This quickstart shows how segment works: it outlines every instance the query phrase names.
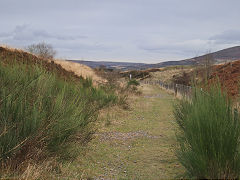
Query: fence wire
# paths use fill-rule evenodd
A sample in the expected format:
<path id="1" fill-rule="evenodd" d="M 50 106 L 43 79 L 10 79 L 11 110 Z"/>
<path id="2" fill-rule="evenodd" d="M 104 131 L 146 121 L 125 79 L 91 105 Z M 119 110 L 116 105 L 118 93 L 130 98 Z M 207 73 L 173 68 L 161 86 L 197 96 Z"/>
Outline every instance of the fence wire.
<path id="1" fill-rule="evenodd" d="M 175 96 L 179 96 L 187 98 L 191 98 L 192 96 L 192 91 L 193 93 L 192 89 L 194 89 L 190 86 L 187 86 L 182 84 L 166 83 L 163 82 L 159 80 L 144 80 L 140 82 L 143 82 L 141 83 L 153 85 L 158 85 L 164 89 L 169 91 L 175 94 Z"/>
<path id="2" fill-rule="evenodd" d="M 191 101 L 194 94 L 194 88 L 196 87 L 187 86 L 182 84 L 166 83 L 163 82 L 159 80 L 142 80 L 141 83 L 153 85 L 157 85 L 173 94 L 177 97 L 181 98 L 185 98 Z M 238 100 L 237 102 L 233 104 L 234 112 L 240 112 L 240 103 Z M 201 92 L 208 96 L 210 96 L 208 92 L 204 91 L 201 87 Z"/>

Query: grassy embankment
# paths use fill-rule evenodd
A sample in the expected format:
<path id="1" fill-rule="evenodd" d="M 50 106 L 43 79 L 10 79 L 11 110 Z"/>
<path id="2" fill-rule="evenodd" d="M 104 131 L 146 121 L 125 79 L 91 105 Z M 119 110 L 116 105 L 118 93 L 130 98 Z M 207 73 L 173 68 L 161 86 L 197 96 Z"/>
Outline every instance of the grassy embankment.
<path id="1" fill-rule="evenodd" d="M 0 173 L 1 178 L 11 177 L 27 179 L 48 178 L 57 176 L 61 176 L 61 162 L 77 156 L 80 148 L 74 147 L 84 147 L 91 139 L 96 129 L 95 124 L 100 110 L 112 104 L 116 104 L 119 100 L 112 90 L 107 92 L 101 88 L 96 88 L 92 86 L 91 80 L 85 80 L 76 76 L 72 73 L 66 71 L 59 66 L 37 58 L 36 56 L 20 51 L 12 50 L 8 50 L 1 48 L 0 55 L 1 59 L 0 64 L 0 161 L 1 168 Z"/>

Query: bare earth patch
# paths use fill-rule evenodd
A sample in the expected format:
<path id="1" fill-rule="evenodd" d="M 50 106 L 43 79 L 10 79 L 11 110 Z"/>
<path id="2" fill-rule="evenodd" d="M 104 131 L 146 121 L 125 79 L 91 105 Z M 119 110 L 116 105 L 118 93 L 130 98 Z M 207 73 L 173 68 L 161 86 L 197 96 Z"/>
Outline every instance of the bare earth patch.
<path id="1" fill-rule="evenodd" d="M 139 138 L 143 137 L 152 138 L 159 138 L 162 136 L 155 136 L 149 135 L 149 133 L 142 131 L 137 131 L 135 132 L 129 132 L 125 133 L 119 132 L 108 132 L 96 134 L 100 139 L 102 141 L 119 140 L 127 140 Z"/>

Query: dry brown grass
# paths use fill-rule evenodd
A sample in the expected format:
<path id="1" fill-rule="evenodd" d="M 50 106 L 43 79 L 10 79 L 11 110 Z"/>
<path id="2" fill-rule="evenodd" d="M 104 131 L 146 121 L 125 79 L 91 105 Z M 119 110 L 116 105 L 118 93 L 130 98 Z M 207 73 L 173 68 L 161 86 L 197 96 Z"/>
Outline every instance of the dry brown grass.
<path id="1" fill-rule="evenodd" d="M 0 44 L 0 47 L 4 48 L 10 51 L 15 52 L 15 51 L 24 52 L 24 50 L 19 48 L 12 47 L 5 44 Z"/>
<path id="2" fill-rule="evenodd" d="M 93 69 L 85 65 L 77 63 L 71 61 L 59 60 L 54 60 L 55 63 L 60 65 L 65 69 L 68 71 L 72 71 L 73 72 L 78 76 L 82 76 L 84 78 L 90 78 L 92 79 L 94 84 L 105 83 L 106 83 L 106 80 L 101 77 L 97 76 Z"/>
<path id="3" fill-rule="evenodd" d="M 6 166 L 0 170 L 0 179 L 9 179 L 30 180 L 39 179 L 43 180 L 54 179 L 82 179 L 82 173 L 75 174 L 70 171 L 69 170 L 69 166 L 71 166 L 71 162 L 66 162 L 64 165 L 60 162 L 55 159 L 57 158 L 51 158 L 49 159 L 41 162 L 37 162 L 30 160 L 28 160 L 24 162 L 14 171 L 11 169 L 10 165 Z"/>
<path id="4" fill-rule="evenodd" d="M 10 47 L 6 45 L 0 45 L 1 50 L 0 51 L 0 57 L 4 60 L 10 62 L 9 58 L 12 60 L 16 59 L 18 61 L 30 63 L 35 64 L 44 63 L 47 69 L 47 70 L 52 71 L 52 69 L 56 69 L 58 73 L 64 76 L 75 76 L 75 78 L 79 79 L 79 77 L 87 78 L 91 78 L 93 81 L 94 85 L 96 85 L 102 83 L 106 83 L 106 80 L 103 78 L 98 76 L 93 69 L 85 65 L 80 64 L 69 61 L 61 60 L 54 60 L 54 61 L 41 58 L 38 57 L 32 54 L 21 49 L 15 48 Z"/>
<path id="5" fill-rule="evenodd" d="M 184 72 L 188 73 L 192 71 L 193 69 L 188 67 L 186 68 L 179 68 L 173 69 L 175 68 L 171 68 L 165 67 L 167 68 L 162 68 L 161 71 L 153 72 L 150 73 L 151 77 L 150 79 L 153 80 L 161 80 L 163 82 L 168 83 L 172 82 L 173 76 L 176 75 L 180 75 Z"/>
<path id="6" fill-rule="evenodd" d="M 79 80 L 81 77 L 77 75 L 70 71 L 68 71 L 61 66 L 61 65 L 54 63 L 54 61 L 42 58 L 41 58 L 23 50 L 0 45 L 0 56 L 1 62 L 3 62 L 5 64 L 10 64 L 17 63 L 24 64 L 32 66 L 33 65 L 39 65 L 44 69 L 49 72 L 53 72 L 57 74 L 60 77 L 66 80 Z"/>

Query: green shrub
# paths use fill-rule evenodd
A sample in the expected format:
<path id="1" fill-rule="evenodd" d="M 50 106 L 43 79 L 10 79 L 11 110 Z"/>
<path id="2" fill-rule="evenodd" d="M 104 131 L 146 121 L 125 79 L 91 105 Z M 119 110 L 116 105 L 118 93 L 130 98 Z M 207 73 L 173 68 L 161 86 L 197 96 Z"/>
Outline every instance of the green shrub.
<path id="1" fill-rule="evenodd" d="M 191 102 L 183 99 L 175 106 L 174 111 L 175 118 L 178 126 L 177 139 L 179 144 L 179 148 L 177 148 L 177 156 L 180 162 L 186 168 L 186 174 L 188 178 L 211 179 L 229 179 L 238 178 L 240 173 L 240 152 L 239 154 L 240 127 L 239 114 L 233 109 L 231 101 L 227 98 L 226 94 L 222 92 L 220 87 L 214 87 L 207 93 L 202 92 L 198 89 L 196 90 Z"/>
<path id="2" fill-rule="evenodd" d="M 133 80 L 129 80 L 127 86 L 139 86 L 141 84 L 135 79 L 131 79 Z"/>
<path id="3" fill-rule="evenodd" d="M 14 64 L 8 65 L 0 63 L 0 150 L 0 161 L 17 157 L 25 157 L 37 156 L 32 151 L 39 148 L 44 155 L 61 155 L 61 153 L 67 153 L 71 143 L 77 138 L 79 143 L 87 143 L 90 139 L 95 129 L 94 124 L 97 118 L 98 110 L 108 105 L 116 102 L 117 97 L 112 93 L 105 93 L 102 89 L 98 89 L 93 87 L 90 79 L 86 80 L 80 80 L 80 82 L 66 81 L 56 77 L 54 73 L 47 72 L 38 66 L 34 65 Z"/>

